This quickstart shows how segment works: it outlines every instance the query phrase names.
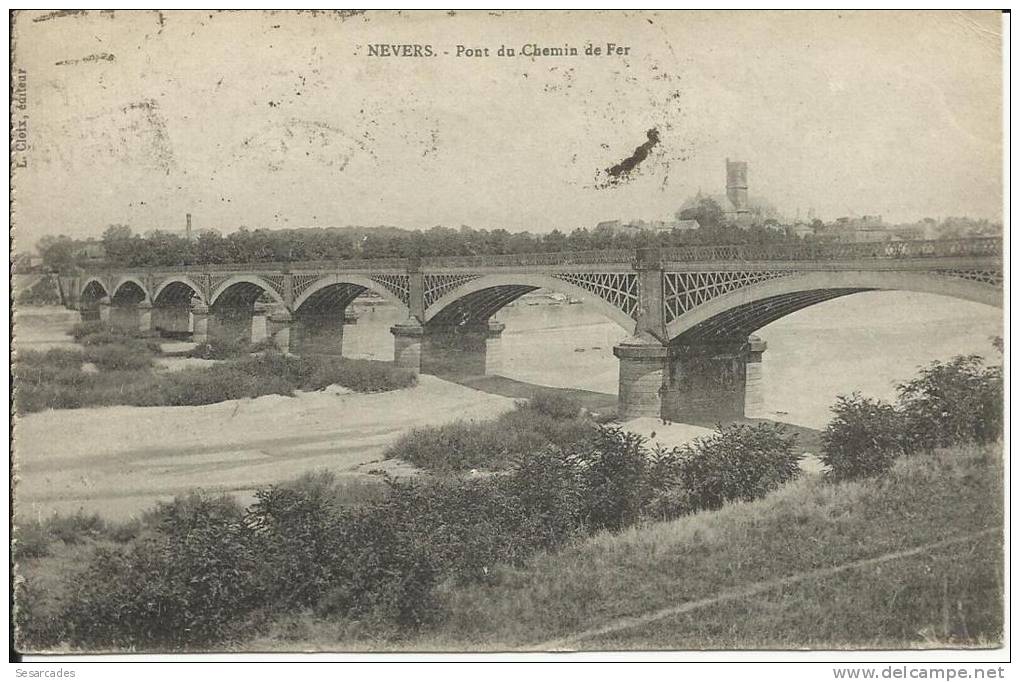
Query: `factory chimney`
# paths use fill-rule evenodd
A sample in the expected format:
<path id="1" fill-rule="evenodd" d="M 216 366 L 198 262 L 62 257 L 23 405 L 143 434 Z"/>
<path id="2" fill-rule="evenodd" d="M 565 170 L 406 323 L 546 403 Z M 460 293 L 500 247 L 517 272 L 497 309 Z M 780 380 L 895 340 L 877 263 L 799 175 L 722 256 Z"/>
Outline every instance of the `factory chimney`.
<path id="1" fill-rule="evenodd" d="M 749 212 L 748 201 L 747 163 L 743 161 L 731 161 L 727 158 L 726 162 L 727 182 L 727 197 L 732 205 L 733 210 L 738 213 L 742 213 Z"/>
<path id="2" fill-rule="evenodd" d="M 186 239 L 191 242 L 192 239 L 192 217 L 190 213 L 186 213 Z"/>

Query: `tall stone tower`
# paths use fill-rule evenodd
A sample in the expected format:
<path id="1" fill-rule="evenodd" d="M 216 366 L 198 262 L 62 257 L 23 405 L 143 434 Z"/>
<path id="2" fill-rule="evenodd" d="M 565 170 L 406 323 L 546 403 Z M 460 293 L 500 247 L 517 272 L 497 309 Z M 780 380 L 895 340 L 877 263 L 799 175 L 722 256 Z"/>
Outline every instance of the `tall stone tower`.
<path id="1" fill-rule="evenodd" d="M 738 225 L 747 226 L 751 221 L 751 214 L 748 199 L 747 162 L 743 161 L 730 161 L 727 157 L 726 162 L 727 184 L 727 197 L 730 203 L 730 211 Z"/>

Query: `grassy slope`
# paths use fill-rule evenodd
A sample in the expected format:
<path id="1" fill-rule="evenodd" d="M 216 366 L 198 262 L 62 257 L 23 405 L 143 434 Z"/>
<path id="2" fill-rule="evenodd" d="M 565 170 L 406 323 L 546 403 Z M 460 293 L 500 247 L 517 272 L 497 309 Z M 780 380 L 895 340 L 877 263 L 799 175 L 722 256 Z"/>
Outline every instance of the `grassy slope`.
<path id="1" fill-rule="evenodd" d="M 521 649 L 600 626 L 623 617 L 643 614 L 765 581 L 958 537 L 1003 524 L 1001 446 L 961 448 L 948 452 L 905 459 L 883 480 L 831 485 L 811 475 L 764 499 L 670 522 L 650 524 L 615 535 L 603 534 L 553 555 L 539 556 L 522 570 L 496 568 L 490 585 L 451 587 L 446 595 L 449 608 L 446 620 L 430 632 L 397 641 L 384 637 L 350 637 L 360 629 L 349 623 L 290 623 L 274 637 L 253 642 L 252 649 Z M 895 648 L 943 644 L 992 645 L 1001 639 L 1002 554 L 998 533 L 926 553 L 785 586 L 753 597 L 720 603 L 680 616 L 574 643 L 571 648 Z"/>

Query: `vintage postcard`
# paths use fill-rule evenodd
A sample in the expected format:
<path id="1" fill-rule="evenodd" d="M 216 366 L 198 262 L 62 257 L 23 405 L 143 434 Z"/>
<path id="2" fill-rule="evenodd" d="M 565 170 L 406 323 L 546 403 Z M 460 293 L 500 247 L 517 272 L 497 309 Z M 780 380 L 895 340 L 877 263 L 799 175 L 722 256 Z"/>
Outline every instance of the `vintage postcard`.
<path id="1" fill-rule="evenodd" d="M 11 13 L 12 438 L 13 655 L 110 653 L 759 651 L 953 650 L 979 661 L 1006 657 L 1003 367 L 1010 353 L 1005 335 L 1003 55 L 1009 17 L 997 11 L 182 11 L 20 10 Z"/>

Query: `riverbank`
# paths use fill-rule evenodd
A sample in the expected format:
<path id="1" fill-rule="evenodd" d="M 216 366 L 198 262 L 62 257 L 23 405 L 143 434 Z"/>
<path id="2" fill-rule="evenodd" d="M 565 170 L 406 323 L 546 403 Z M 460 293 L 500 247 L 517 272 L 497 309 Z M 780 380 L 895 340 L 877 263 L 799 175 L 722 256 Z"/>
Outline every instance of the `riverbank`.
<path id="1" fill-rule="evenodd" d="M 127 519 L 158 502 L 195 488 L 236 493 L 244 503 L 251 489 L 289 479 L 310 470 L 324 468 L 351 480 L 369 476 L 369 469 L 379 468 L 383 450 L 406 429 L 464 419 L 487 419 L 513 408 L 512 399 L 476 391 L 429 376 L 422 376 L 417 387 L 376 394 L 355 394 L 339 387 L 287 397 L 274 395 L 193 407 L 111 407 L 45 411 L 17 418 L 15 427 L 16 459 L 16 512 L 28 518 L 46 517 L 54 513 L 72 514 L 80 509 L 112 519 Z"/>
<path id="2" fill-rule="evenodd" d="M 452 651 L 678 649 L 910 649 L 1000 646 L 1002 638 L 1002 447 L 995 443 L 984 446 L 960 445 L 934 454 L 905 457 L 884 477 L 834 484 L 817 475 L 806 475 L 761 499 L 663 522 L 642 524 L 617 533 L 602 533 L 556 552 L 537 555 L 520 568 L 496 566 L 485 583 L 446 586 L 442 596 L 445 617 L 439 625 L 414 634 L 380 631 L 346 619 L 282 618 L 269 633 L 247 644 L 249 651 Z"/>

